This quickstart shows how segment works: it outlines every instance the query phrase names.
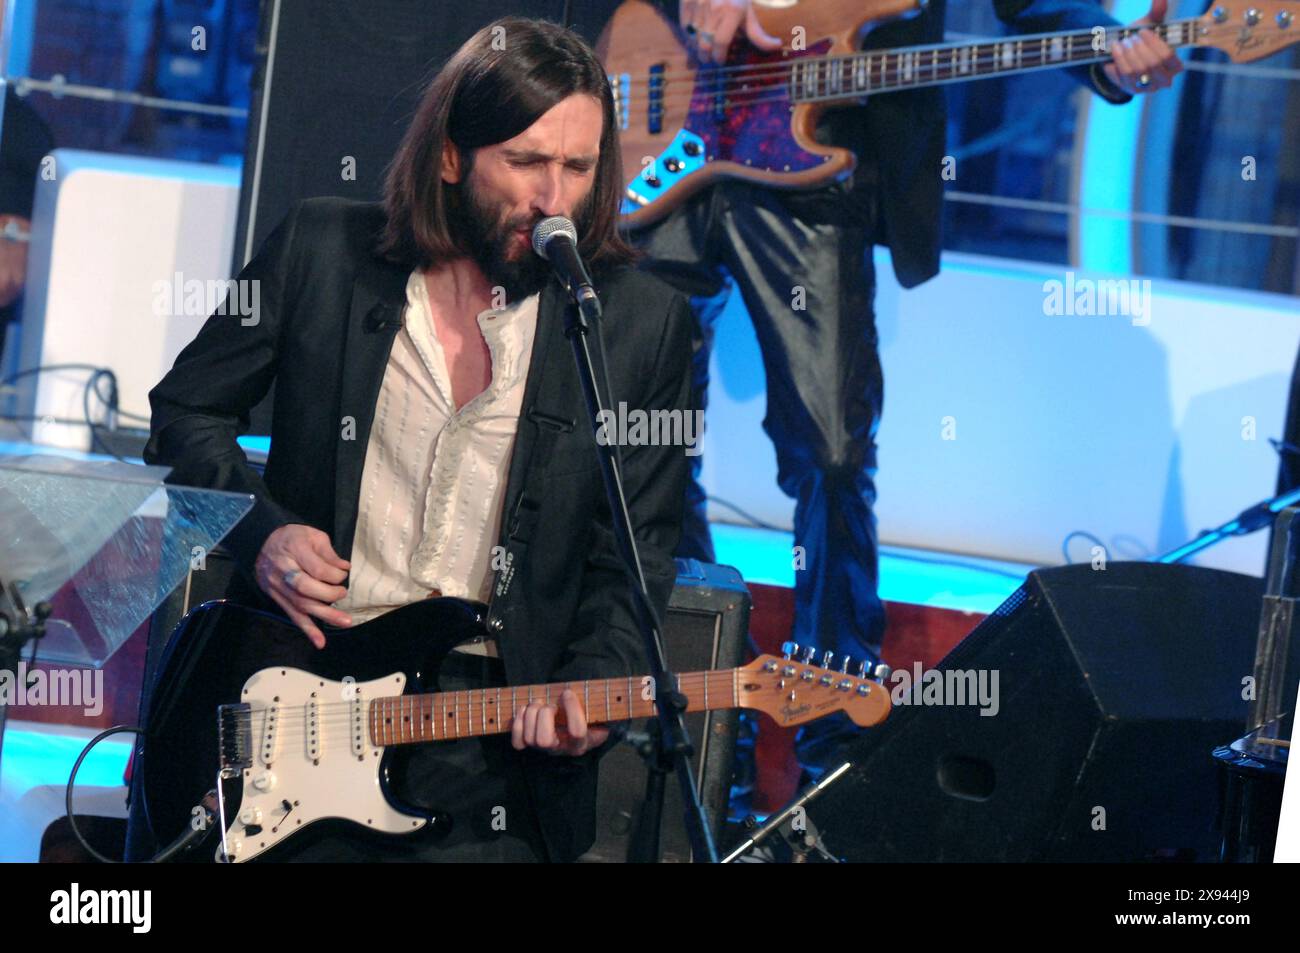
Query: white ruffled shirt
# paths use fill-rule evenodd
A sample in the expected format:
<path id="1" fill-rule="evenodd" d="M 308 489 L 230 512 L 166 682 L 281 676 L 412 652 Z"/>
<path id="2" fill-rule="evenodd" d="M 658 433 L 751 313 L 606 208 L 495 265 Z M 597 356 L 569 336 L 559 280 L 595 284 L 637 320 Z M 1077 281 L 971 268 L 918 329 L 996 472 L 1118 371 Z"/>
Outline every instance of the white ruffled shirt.
<path id="1" fill-rule="evenodd" d="M 483 310 L 476 319 L 489 349 L 492 373 L 489 387 L 456 412 L 444 352 L 435 331 L 423 274 L 418 269 L 408 278 L 403 328 L 397 332 L 383 379 L 365 457 L 347 597 L 335 604 L 358 624 L 439 591 L 442 595 L 486 601 L 492 581 L 491 550 L 498 542 L 507 477 L 535 335 L 539 296 L 535 295 L 500 310 Z"/>

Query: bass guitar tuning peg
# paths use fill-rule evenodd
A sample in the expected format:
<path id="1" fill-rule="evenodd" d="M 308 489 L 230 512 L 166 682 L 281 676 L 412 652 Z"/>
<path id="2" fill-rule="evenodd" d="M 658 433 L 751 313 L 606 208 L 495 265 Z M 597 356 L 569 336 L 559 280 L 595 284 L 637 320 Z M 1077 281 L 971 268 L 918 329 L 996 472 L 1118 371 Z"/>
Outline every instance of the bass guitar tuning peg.
<path id="1" fill-rule="evenodd" d="M 802 660 L 802 664 L 811 664 L 812 659 L 816 649 L 812 646 L 807 646 L 804 650 L 804 656 Z"/>
<path id="2" fill-rule="evenodd" d="M 783 659 L 787 660 L 791 659 L 792 655 L 798 653 L 799 649 L 798 643 L 790 642 L 782 642 Z"/>
<path id="3" fill-rule="evenodd" d="M 834 662 L 834 653 L 828 650 L 824 652 L 820 667 L 828 669 L 832 667 Z"/>

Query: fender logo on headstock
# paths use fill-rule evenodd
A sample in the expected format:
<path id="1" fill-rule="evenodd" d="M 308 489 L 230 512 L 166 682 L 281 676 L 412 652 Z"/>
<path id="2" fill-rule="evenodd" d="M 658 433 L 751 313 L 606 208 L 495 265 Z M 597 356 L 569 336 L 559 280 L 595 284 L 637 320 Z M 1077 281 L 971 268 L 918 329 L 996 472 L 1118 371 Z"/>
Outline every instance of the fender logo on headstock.
<path id="1" fill-rule="evenodd" d="M 787 704 L 782 706 L 781 713 L 786 721 L 802 716 L 806 714 L 812 709 L 806 703 L 796 707 Z"/>
<path id="2" fill-rule="evenodd" d="M 1261 45 L 1262 39 L 1254 34 L 1249 27 L 1243 27 L 1238 36 L 1236 44 L 1236 48 L 1237 52 L 1249 50 Z"/>

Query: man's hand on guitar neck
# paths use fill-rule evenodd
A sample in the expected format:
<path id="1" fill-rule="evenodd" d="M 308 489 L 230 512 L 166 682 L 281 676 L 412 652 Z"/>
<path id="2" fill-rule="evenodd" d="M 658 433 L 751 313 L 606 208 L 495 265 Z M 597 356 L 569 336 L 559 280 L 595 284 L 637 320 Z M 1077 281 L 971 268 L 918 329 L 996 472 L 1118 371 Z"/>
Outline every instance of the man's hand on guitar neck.
<path id="1" fill-rule="evenodd" d="M 516 751 L 532 746 L 558 755 L 579 756 L 603 744 L 609 738 L 609 729 L 587 725 L 585 713 L 576 693 L 567 688 L 559 698 L 564 711 L 564 720 L 561 725 L 556 722 L 557 706 L 535 701 L 529 704 L 513 721 L 511 727 L 511 742 Z"/>
<path id="2" fill-rule="evenodd" d="M 341 585 L 351 564 L 337 555 L 333 549 L 328 535 L 315 527 L 299 524 L 286 524 L 278 528 L 267 537 L 256 560 L 254 571 L 258 584 L 280 607 L 318 649 L 325 648 L 325 637 L 311 618 L 317 618 L 340 627 L 352 626 L 352 619 L 348 614 L 333 607 L 332 603 L 346 597 L 347 589 Z"/>
<path id="3" fill-rule="evenodd" d="M 1151 30 L 1144 29 L 1120 43 L 1114 45 L 1111 51 L 1113 62 L 1104 64 L 1103 71 L 1110 82 L 1128 94 L 1145 94 L 1169 87 L 1173 79 L 1183 68 L 1181 61 L 1175 52 Z M 1168 0 L 1153 0 L 1150 10 L 1146 16 L 1134 22 L 1131 26 L 1150 26 L 1162 22 L 1167 12 Z"/>
<path id="4" fill-rule="evenodd" d="M 782 39 L 767 34 L 760 25 L 749 0 L 681 0 L 679 17 L 700 63 L 723 62 L 738 28 L 744 21 L 746 37 L 753 45 L 763 50 L 776 50 L 782 46 Z"/>

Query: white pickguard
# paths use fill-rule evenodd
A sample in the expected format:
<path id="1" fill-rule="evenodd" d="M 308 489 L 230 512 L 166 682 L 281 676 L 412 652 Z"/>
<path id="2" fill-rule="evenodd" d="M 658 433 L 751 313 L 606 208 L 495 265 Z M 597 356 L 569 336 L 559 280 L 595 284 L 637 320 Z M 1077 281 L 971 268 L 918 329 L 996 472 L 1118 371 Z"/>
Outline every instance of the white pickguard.
<path id="1" fill-rule="evenodd" d="M 364 683 L 347 683 L 322 679 L 305 671 L 289 668 L 269 668 L 256 673 L 246 682 L 240 700 L 252 707 L 250 736 L 253 765 L 243 771 L 241 809 L 227 829 L 224 859 L 222 844 L 216 847 L 216 859 L 243 862 L 254 858 L 314 821 L 340 817 L 374 830 L 392 834 L 413 832 L 426 826 L 426 820 L 395 811 L 384 798 L 379 781 L 379 767 L 384 748 L 371 744 L 366 714 L 369 699 L 403 693 L 406 675 L 398 673 Z"/>

